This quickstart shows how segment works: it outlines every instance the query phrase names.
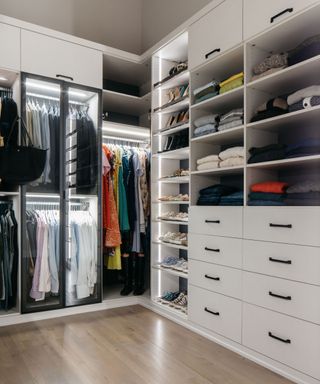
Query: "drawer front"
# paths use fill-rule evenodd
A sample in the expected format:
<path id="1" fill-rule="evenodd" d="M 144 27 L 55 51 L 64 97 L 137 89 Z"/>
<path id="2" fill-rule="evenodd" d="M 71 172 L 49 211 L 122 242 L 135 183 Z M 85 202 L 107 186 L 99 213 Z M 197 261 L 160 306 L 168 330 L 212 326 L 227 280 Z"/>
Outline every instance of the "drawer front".
<path id="1" fill-rule="evenodd" d="M 1 48 L 0 63 L 0 68 L 14 70 L 20 72 L 20 28 L 15 27 L 0 23 L 0 44 Z"/>
<path id="2" fill-rule="evenodd" d="M 189 236 L 189 259 L 191 259 L 232 267 L 241 269 L 242 265 L 242 240 L 240 239 L 214 236 L 191 234 Z"/>
<path id="3" fill-rule="evenodd" d="M 242 305 L 240 301 L 207 291 L 197 287 L 190 286 L 188 294 L 188 316 L 191 321 L 201 326 L 226 337 L 240 343 L 241 341 L 241 317 Z"/>
<path id="4" fill-rule="evenodd" d="M 260 2 L 255 0 L 244 0 L 244 39 L 248 39 L 254 35 L 261 32 L 266 29 L 273 26 L 277 23 L 281 22 L 287 18 L 316 2 L 316 0 L 269 0 L 264 2 Z"/>
<path id="5" fill-rule="evenodd" d="M 298 207 L 294 208 L 290 207 L 246 207 L 244 210 L 244 238 L 254 240 L 261 240 L 284 243 L 316 246 L 320 246 L 320 208 L 316 207 Z"/>
<path id="6" fill-rule="evenodd" d="M 223 207 L 191 207 L 189 211 L 189 233 L 208 235 L 224 236 L 231 237 L 242 238 L 243 218 L 243 207 Z"/>
<path id="7" fill-rule="evenodd" d="M 191 26 L 189 30 L 189 68 L 192 69 L 218 55 L 224 51 L 242 42 L 242 0 L 225 0 L 202 18 L 193 24 Z M 229 25 L 232 25 L 232 28 L 225 28 L 226 18 Z"/>
<path id="8" fill-rule="evenodd" d="M 320 248 L 276 243 L 247 240 L 243 240 L 243 269 L 248 271 L 255 272 L 277 277 L 316 285 L 320 285 Z"/>
<path id="9" fill-rule="evenodd" d="M 320 327 L 310 323 L 248 304 L 243 303 L 243 344 L 248 347 L 269 357 L 315 378 L 320 379 Z"/>
<path id="10" fill-rule="evenodd" d="M 241 299 L 242 283 L 242 271 L 237 269 L 226 267 L 221 266 L 193 260 L 189 260 L 189 283 L 196 286 L 212 291 L 229 296 Z"/>
<path id="11" fill-rule="evenodd" d="M 320 287 L 286 280 L 257 274 L 248 272 L 243 272 L 243 300 L 247 302 L 305 320 L 320 324 Z"/>

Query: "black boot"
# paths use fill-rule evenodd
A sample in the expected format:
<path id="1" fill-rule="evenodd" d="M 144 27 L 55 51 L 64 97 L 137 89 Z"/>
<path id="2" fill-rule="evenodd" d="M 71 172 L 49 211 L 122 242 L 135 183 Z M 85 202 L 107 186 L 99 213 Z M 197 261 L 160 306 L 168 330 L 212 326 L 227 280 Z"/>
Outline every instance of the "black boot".
<path id="1" fill-rule="evenodd" d="M 126 257 L 122 257 L 122 269 L 124 277 L 125 284 L 123 288 L 120 293 L 122 296 L 126 296 L 130 294 L 131 293 L 133 289 L 132 283 L 133 277 L 132 279 L 133 262 L 131 254 L 130 256 Z"/>
<path id="2" fill-rule="evenodd" d="M 134 290 L 133 294 L 136 295 L 142 295 L 145 291 L 144 285 L 145 275 L 145 257 L 143 256 L 137 256 L 135 260 L 135 273 Z"/>

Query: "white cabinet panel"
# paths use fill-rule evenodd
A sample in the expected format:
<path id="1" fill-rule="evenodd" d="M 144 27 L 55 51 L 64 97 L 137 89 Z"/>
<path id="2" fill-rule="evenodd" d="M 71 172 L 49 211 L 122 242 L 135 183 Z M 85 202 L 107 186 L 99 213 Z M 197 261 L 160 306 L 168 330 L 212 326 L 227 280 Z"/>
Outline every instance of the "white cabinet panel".
<path id="1" fill-rule="evenodd" d="M 266 1 L 248 0 L 244 0 L 244 38 L 245 40 L 270 27 L 271 27 L 277 23 L 282 21 L 286 18 L 316 2 L 316 0 L 270 0 Z"/>
<path id="2" fill-rule="evenodd" d="M 252 304 L 254 304 L 292 316 L 305 320 L 320 324 L 320 287 L 286 280 L 248 272 L 243 272 L 243 300 Z"/>
<path id="3" fill-rule="evenodd" d="M 189 33 L 189 68 L 192 69 L 219 54 L 242 42 L 242 14 L 243 8 L 242 0 L 226 0 L 199 20 L 190 26 Z"/>
<path id="4" fill-rule="evenodd" d="M 249 271 L 277 277 L 292 280 L 303 282 L 311 284 L 320 285 L 320 248 L 267 242 L 244 240 L 243 245 L 243 269 Z"/>
<path id="5" fill-rule="evenodd" d="M 242 238 L 243 232 L 242 230 L 243 226 L 243 207 L 230 207 L 216 206 L 194 207 L 196 206 L 190 208 L 189 227 L 189 232 L 191 233 L 211 235 Z"/>
<path id="6" fill-rule="evenodd" d="M 20 71 L 20 28 L 15 27 L 0 23 L 0 44 L 1 48 L 0 63 L 0 68 L 12 70 L 16 71 Z"/>
<path id="7" fill-rule="evenodd" d="M 243 304 L 243 344 L 246 346 L 271 358 L 316 378 L 320 380 L 320 326 L 261 308 L 248 304 Z"/>
<path id="8" fill-rule="evenodd" d="M 320 207 L 246 207 L 244 210 L 244 236 L 246 239 L 261 240 L 284 243 L 305 245 L 316 246 L 320 246 Z"/>
<path id="9" fill-rule="evenodd" d="M 241 341 L 241 314 L 242 306 L 241 301 L 227 297 L 222 295 L 207 291 L 197 287 L 191 287 L 188 296 L 188 314 L 190 321 L 195 323 L 210 330 L 233 340 L 240 343 Z"/>
<path id="10" fill-rule="evenodd" d="M 242 265 L 242 239 L 230 238 L 217 236 L 213 236 L 193 234 L 189 234 L 188 240 L 189 246 L 189 259 L 191 259 L 232 267 L 241 269 Z M 320 273 L 320 267 L 319 269 L 319 275 Z"/>
<path id="11" fill-rule="evenodd" d="M 36 33 L 28 31 L 22 30 L 21 39 L 21 63 L 22 71 L 30 73 L 42 75 L 47 77 L 56 78 L 95 88 L 102 88 L 102 53 L 96 50 Z"/>

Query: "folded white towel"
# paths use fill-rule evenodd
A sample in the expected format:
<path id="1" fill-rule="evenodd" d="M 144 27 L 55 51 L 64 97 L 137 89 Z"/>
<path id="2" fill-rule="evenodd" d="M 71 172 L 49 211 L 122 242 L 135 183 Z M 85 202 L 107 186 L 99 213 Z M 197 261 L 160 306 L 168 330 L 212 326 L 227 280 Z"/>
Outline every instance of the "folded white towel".
<path id="1" fill-rule="evenodd" d="M 314 85 L 299 90 L 288 96 L 287 100 L 287 104 L 290 105 L 294 104 L 304 99 L 305 98 L 315 96 L 320 96 L 320 85 Z"/>
<path id="2" fill-rule="evenodd" d="M 198 165 L 197 168 L 198 171 L 206 170 L 215 169 L 219 167 L 219 161 L 211 161 L 209 162 L 208 162 Z"/>
<path id="3" fill-rule="evenodd" d="M 219 161 L 219 156 L 217 155 L 210 155 L 208 156 L 207 156 L 203 158 L 197 160 L 197 163 L 198 165 L 201 164 L 213 161 Z"/>
<path id="4" fill-rule="evenodd" d="M 219 166 L 222 168 L 224 167 L 228 167 L 244 165 L 244 158 L 242 157 L 231 157 L 233 158 L 229 158 L 220 162 Z"/>
<path id="5" fill-rule="evenodd" d="M 238 146 L 234 147 L 232 147 L 225 150 L 219 153 L 219 157 L 221 160 L 225 160 L 232 157 L 244 157 L 245 153 L 244 152 L 244 147 Z"/>

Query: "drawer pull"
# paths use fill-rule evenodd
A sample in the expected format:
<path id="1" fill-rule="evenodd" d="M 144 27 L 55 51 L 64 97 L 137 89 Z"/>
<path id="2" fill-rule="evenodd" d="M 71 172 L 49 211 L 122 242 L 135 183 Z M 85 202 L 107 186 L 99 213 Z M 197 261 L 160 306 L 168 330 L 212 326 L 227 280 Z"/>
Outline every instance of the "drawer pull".
<path id="1" fill-rule="evenodd" d="M 205 220 L 205 223 L 207 223 L 220 224 L 220 220 Z"/>
<path id="2" fill-rule="evenodd" d="M 205 53 L 205 58 L 208 59 L 212 54 L 222 51 L 220 50 L 222 49 L 219 48 L 215 49 L 206 54 Z"/>
<path id="3" fill-rule="evenodd" d="M 271 16 L 270 23 L 272 23 L 276 20 L 275 19 L 285 14 L 286 13 L 291 13 L 293 12 L 293 8 L 288 8 L 284 10 L 277 14 L 272 17 Z"/>
<path id="4" fill-rule="evenodd" d="M 205 247 L 206 252 L 207 251 L 219 253 L 220 251 L 220 249 L 214 249 L 207 247 Z"/>
<path id="5" fill-rule="evenodd" d="M 206 273 L 205 278 L 217 281 L 220 281 L 220 277 L 213 277 L 209 275 L 208 276 Z"/>
<path id="6" fill-rule="evenodd" d="M 206 307 L 203 309 L 207 312 L 216 316 L 219 316 L 221 314 L 219 312 L 215 312 L 210 310 Z"/>
<path id="7" fill-rule="evenodd" d="M 56 77 L 58 78 L 62 78 L 72 81 L 74 81 L 73 77 L 59 74 L 57 74 Z"/>
<path id="8" fill-rule="evenodd" d="M 268 332 L 269 337 L 270 337 L 277 340 L 287 344 L 290 344 L 291 342 L 291 340 L 289 339 L 284 339 L 279 337 L 272 334 L 272 332 Z"/>
<path id="9" fill-rule="evenodd" d="M 292 263 L 292 261 L 290 260 L 285 260 L 277 259 L 270 257 L 269 256 L 269 261 L 277 263 L 281 263 L 291 265 Z"/>
<path id="10" fill-rule="evenodd" d="M 276 294 L 272 293 L 274 292 L 269 291 L 269 295 L 276 298 L 279 298 L 284 300 L 288 300 L 288 301 L 292 300 L 292 297 L 290 296 L 284 296 Z"/>
<path id="11" fill-rule="evenodd" d="M 275 228 L 286 228 L 290 229 L 292 228 L 292 224 L 276 224 L 270 223 L 269 226 Z"/>

